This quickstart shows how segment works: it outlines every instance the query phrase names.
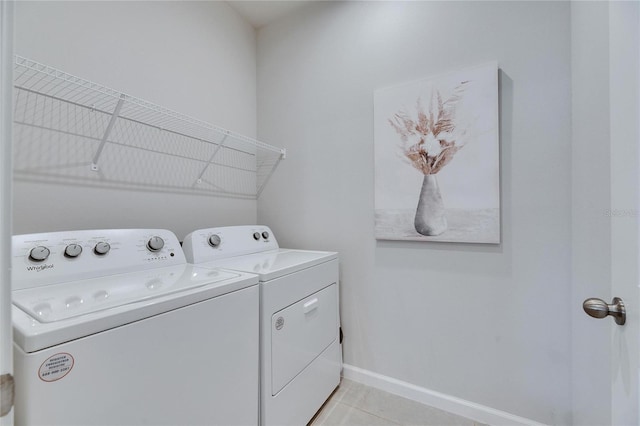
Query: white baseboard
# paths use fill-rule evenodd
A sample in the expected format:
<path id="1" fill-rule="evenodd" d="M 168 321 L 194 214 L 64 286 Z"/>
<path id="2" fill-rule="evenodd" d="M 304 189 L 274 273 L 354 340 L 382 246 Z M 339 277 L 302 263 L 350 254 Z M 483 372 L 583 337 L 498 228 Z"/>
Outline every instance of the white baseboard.
<path id="1" fill-rule="evenodd" d="M 343 364 L 343 377 L 350 380 L 357 382 L 439 409 L 471 419 L 478 422 L 495 426 L 546 426 L 541 423 L 489 407 L 421 387 L 386 376 L 346 364 Z"/>

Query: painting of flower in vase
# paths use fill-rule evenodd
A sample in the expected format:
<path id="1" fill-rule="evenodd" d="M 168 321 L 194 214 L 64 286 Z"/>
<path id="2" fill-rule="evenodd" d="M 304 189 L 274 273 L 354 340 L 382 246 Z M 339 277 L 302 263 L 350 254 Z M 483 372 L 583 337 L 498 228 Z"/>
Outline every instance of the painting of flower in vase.
<path id="1" fill-rule="evenodd" d="M 484 243 L 500 243 L 500 178 L 498 96 L 498 63 L 491 63 L 405 84 L 377 90 L 374 95 L 375 216 L 375 237 L 381 240 L 403 240 Z"/>

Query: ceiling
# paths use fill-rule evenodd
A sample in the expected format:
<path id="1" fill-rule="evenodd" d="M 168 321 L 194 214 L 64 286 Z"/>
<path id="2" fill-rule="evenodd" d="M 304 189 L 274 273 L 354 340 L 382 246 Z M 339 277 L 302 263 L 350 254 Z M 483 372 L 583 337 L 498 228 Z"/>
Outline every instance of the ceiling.
<path id="1" fill-rule="evenodd" d="M 270 23 L 313 0 L 277 1 L 266 0 L 260 1 L 231 0 L 226 2 L 233 8 L 255 28 L 257 29 Z"/>

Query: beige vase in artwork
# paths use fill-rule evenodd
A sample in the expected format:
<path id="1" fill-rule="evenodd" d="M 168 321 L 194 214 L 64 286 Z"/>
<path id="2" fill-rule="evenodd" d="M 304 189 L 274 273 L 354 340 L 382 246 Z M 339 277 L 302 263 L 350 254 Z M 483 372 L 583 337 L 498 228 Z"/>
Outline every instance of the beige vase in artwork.
<path id="1" fill-rule="evenodd" d="M 436 174 L 425 174 L 417 207 L 414 223 L 415 228 L 418 233 L 427 236 L 436 236 L 441 234 L 447 230 L 447 223 L 444 210 L 444 206 L 437 179 Z"/>

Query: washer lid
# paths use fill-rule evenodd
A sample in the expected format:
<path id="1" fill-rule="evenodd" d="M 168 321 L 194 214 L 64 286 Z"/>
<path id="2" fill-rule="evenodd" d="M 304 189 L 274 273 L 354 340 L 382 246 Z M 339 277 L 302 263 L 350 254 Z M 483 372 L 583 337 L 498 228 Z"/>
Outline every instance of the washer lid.
<path id="1" fill-rule="evenodd" d="M 12 293 L 13 303 L 14 341 L 27 352 L 34 351 L 156 315 L 257 284 L 259 279 L 256 275 L 233 271 L 204 268 L 184 264 L 182 265 L 58 284 L 14 291 Z"/>
<path id="2" fill-rule="evenodd" d="M 14 291 L 12 295 L 13 303 L 37 321 L 47 323 L 63 320 L 138 302 L 149 301 L 155 298 L 171 295 L 175 293 L 239 277 L 239 273 L 219 270 L 201 270 L 185 264 L 173 267 L 162 268 L 135 273 L 123 274 Z"/>
<path id="3" fill-rule="evenodd" d="M 267 281 L 323 263 L 337 258 L 338 254 L 334 252 L 313 251 L 286 249 L 277 249 L 269 251 L 246 255 L 227 258 L 217 261 L 202 263 L 198 266 L 214 266 L 257 274 L 259 275 L 261 281 Z"/>

